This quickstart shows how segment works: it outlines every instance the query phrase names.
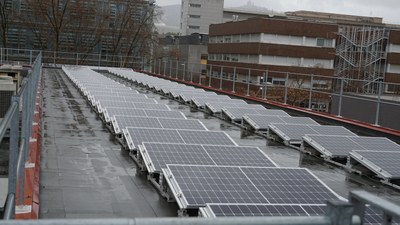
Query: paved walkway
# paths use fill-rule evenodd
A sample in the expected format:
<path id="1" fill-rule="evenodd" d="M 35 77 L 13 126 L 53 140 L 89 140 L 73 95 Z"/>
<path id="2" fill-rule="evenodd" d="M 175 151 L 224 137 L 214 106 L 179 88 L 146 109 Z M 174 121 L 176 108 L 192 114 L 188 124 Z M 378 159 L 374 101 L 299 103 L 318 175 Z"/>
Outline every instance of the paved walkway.
<path id="1" fill-rule="evenodd" d="M 139 217 L 176 216 L 177 211 L 176 204 L 167 203 L 143 176 L 137 175 L 135 165 L 126 152 L 122 152 L 119 145 L 115 142 L 97 117 L 90 109 L 81 95 L 61 70 L 51 69 L 44 69 L 44 113 L 43 118 L 44 126 L 41 159 L 40 218 L 97 218 L 124 217 L 128 218 Z"/>

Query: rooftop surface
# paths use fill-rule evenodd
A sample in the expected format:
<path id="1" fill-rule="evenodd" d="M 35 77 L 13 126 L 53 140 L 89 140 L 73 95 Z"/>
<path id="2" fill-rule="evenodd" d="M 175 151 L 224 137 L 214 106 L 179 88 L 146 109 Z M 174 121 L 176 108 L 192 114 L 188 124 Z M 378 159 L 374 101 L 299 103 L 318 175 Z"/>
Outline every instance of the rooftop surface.
<path id="1" fill-rule="evenodd" d="M 40 218 L 69 218 L 142 217 L 177 216 L 177 207 L 175 203 L 168 203 L 137 169 L 135 164 L 131 159 L 126 151 L 121 151 L 121 147 L 105 127 L 71 82 L 61 70 L 53 69 L 44 69 L 44 96 L 43 121 L 44 125 L 41 162 Z M 309 169 L 339 195 L 346 197 L 351 190 L 362 189 L 400 203 L 400 193 L 377 182 L 355 175 L 347 174 L 344 170 L 323 162 L 312 159 L 302 157 L 299 151 L 283 146 L 267 146 L 264 138 L 256 136 L 241 138 L 240 128 L 212 116 L 208 116 L 201 112 L 191 112 L 189 107 L 139 88 L 139 92 L 144 93 L 150 98 L 154 98 L 161 104 L 166 104 L 173 110 L 178 110 L 184 113 L 188 119 L 200 119 L 209 130 L 224 131 L 230 135 L 236 143 L 242 146 L 257 146 L 281 167 L 303 167 Z"/>

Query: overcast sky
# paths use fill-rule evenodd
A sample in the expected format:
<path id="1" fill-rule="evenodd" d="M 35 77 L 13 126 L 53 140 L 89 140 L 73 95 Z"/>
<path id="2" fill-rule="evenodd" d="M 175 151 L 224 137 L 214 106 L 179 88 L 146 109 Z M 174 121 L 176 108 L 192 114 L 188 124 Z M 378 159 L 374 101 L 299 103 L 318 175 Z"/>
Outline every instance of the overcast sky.
<path id="1" fill-rule="evenodd" d="M 368 16 L 383 17 L 385 23 L 389 23 L 400 24 L 400 0 L 251 0 L 255 5 L 265 7 L 275 11 L 286 12 L 284 11 L 306 10 L 337 13 Z M 248 0 L 225 0 L 225 7 L 235 7 L 247 4 Z M 156 3 L 160 6 L 180 4 L 182 0 L 156 0 Z"/>

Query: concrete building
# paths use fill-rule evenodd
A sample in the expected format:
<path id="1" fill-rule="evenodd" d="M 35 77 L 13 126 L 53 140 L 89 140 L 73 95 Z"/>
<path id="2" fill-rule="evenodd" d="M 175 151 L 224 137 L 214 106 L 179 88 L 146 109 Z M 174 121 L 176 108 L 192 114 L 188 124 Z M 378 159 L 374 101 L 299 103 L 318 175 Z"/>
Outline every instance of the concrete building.
<path id="1" fill-rule="evenodd" d="M 181 21 L 180 27 L 182 35 L 189 35 L 195 33 L 208 34 L 210 24 L 221 23 L 223 20 L 223 12 L 224 0 L 182 0 Z"/>
<path id="2" fill-rule="evenodd" d="M 210 41 L 208 49 L 209 55 L 209 63 L 234 68 L 232 67 L 250 68 L 263 71 L 267 70 L 271 71 L 282 72 L 313 74 L 332 76 L 334 71 L 335 48 L 337 25 L 285 20 L 268 18 L 254 18 L 249 20 L 212 25 L 210 27 Z M 234 79 L 231 69 L 227 69 L 227 75 L 230 79 L 247 80 L 247 74 L 238 73 Z M 257 83 L 262 76 L 262 73 L 254 73 L 251 79 L 253 83 Z M 282 80 L 282 74 L 274 78 L 270 77 L 272 82 Z"/>

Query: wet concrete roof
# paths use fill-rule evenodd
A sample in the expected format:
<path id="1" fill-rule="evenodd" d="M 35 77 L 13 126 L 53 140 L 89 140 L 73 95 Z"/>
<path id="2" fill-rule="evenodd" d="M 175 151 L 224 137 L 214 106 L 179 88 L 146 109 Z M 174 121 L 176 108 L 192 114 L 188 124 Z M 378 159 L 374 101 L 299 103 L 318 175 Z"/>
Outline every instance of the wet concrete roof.
<path id="1" fill-rule="evenodd" d="M 160 196 L 144 175 L 138 174 L 134 163 L 125 151 L 121 151 L 120 147 L 76 89 L 61 70 L 51 69 L 44 69 L 44 106 L 43 111 L 44 133 L 41 163 L 40 218 L 65 218 L 144 217 L 177 216 L 177 207 L 175 203 L 169 203 Z M 363 189 L 396 202 L 400 204 L 400 192 L 360 176 L 347 174 L 344 170 L 319 161 L 300 162 L 300 153 L 293 149 L 281 146 L 267 146 L 264 138 L 253 136 L 240 139 L 240 128 L 213 117 L 207 116 L 201 112 L 190 112 L 189 107 L 144 90 L 138 90 L 158 100 L 160 104 L 167 104 L 173 110 L 180 110 L 189 118 L 201 120 L 209 130 L 225 131 L 241 146 L 256 146 L 261 149 L 281 167 L 304 167 L 309 169 L 338 194 L 344 197 L 352 190 Z"/>

